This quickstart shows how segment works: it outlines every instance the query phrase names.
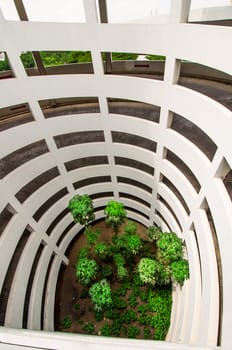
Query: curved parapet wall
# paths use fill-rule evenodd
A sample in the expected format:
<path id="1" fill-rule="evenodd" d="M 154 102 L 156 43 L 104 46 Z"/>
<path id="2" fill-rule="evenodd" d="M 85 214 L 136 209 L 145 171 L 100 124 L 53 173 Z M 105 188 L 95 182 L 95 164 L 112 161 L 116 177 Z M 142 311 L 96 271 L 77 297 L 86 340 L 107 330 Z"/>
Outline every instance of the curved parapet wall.
<path id="1" fill-rule="evenodd" d="M 0 49 L 6 52 L 14 73 L 14 77 L 0 81 L 1 91 L 0 106 L 1 110 L 0 185 L 0 234 L 1 258 L 0 283 L 1 291 L 0 320 L 3 327 L 53 330 L 54 302 L 57 278 L 61 264 L 69 264 L 65 254 L 67 248 L 81 227 L 73 224 L 71 216 L 66 208 L 69 198 L 76 193 L 87 193 L 93 198 L 98 218 L 102 218 L 104 205 L 112 198 L 123 201 L 130 217 L 148 226 L 154 223 L 169 231 L 174 231 L 185 240 L 186 253 L 190 263 L 190 280 L 186 282 L 183 288 L 175 291 L 170 330 L 167 337 L 168 341 L 205 346 L 210 345 L 231 345 L 231 302 L 232 280 L 230 265 L 232 238 L 231 195 L 231 167 L 232 163 L 231 142 L 232 118 L 230 107 L 231 85 L 221 86 L 224 99 L 218 100 L 213 85 L 206 84 L 204 89 L 193 89 L 194 83 L 182 84 L 180 79 L 181 60 L 191 61 L 231 75 L 232 52 L 228 50 L 232 32 L 230 28 L 178 23 L 178 15 L 165 25 L 119 24 L 98 24 L 94 0 L 85 1 L 87 24 L 30 23 L 0 20 L 0 28 L 4 35 L 0 39 Z M 91 50 L 94 74 L 77 74 L 28 76 L 20 60 L 21 51 Z M 157 52 L 166 57 L 163 80 L 149 79 L 143 76 L 132 76 L 104 74 L 100 52 Z M 52 101 L 66 98 L 84 99 L 84 105 L 60 109 L 51 106 L 45 113 L 42 101 Z M 3 118 L 5 109 L 16 111 L 11 118 Z M 96 105 L 93 110 L 93 98 Z M 19 112 L 23 105 L 24 112 Z"/>

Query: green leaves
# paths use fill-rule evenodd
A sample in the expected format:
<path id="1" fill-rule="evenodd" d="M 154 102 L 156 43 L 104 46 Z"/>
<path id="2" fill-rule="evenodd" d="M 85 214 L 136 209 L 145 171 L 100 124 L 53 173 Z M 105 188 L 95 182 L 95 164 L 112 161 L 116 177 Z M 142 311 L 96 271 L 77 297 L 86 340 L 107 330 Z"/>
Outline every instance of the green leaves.
<path id="1" fill-rule="evenodd" d="M 159 276 L 163 268 L 163 266 L 157 261 L 153 259 L 149 258 L 142 258 L 139 262 L 138 266 L 138 270 L 141 281 L 143 281 L 143 282 L 154 286 L 158 281 L 159 280 Z"/>
<path id="2" fill-rule="evenodd" d="M 100 282 L 94 283 L 91 287 L 89 291 L 89 294 L 93 303 L 94 303 L 95 309 L 95 310 L 100 311 L 104 309 L 105 307 L 109 307 L 112 303 L 111 290 L 110 286 L 107 280 L 106 279 L 102 279 Z"/>
<path id="3" fill-rule="evenodd" d="M 162 233 L 157 241 L 158 253 L 158 260 L 163 263 L 165 264 L 169 264 L 173 261 L 175 261 L 183 257 L 183 245 L 182 241 L 175 233 L 169 232 L 170 233 L 165 232 L 163 233 Z"/>
<path id="4" fill-rule="evenodd" d="M 151 226 L 147 228 L 146 232 L 150 241 L 157 241 L 160 237 L 160 236 L 162 233 L 161 228 L 156 226 Z"/>
<path id="5" fill-rule="evenodd" d="M 98 266 L 95 260 L 94 259 L 82 258 L 77 262 L 76 267 L 76 275 L 80 283 L 84 285 L 88 285 L 89 283 L 95 279 L 97 271 L 98 271 Z"/>
<path id="6" fill-rule="evenodd" d="M 108 225 L 112 226 L 116 234 L 117 231 L 118 233 L 119 226 L 123 223 L 125 218 L 126 218 L 126 209 L 125 211 L 124 206 L 122 203 L 114 201 L 109 201 L 105 209 L 106 218 L 105 220 Z"/>
<path id="7" fill-rule="evenodd" d="M 70 210 L 75 222 L 80 224 L 86 226 L 92 221 L 95 219 L 94 211 L 92 201 L 90 197 L 86 194 L 82 195 L 76 195 L 69 201 L 68 208 Z"/>
<path id="8" fill-rule="evenodd" d="M 174 280 L 182 286 L 185 280 L 189 278 L 189 266 L 188 261 L 184 259 L 181 259 L 177 261 L 174 261 L 171 265 L 172 276 Z"/>
<path id="9" fill-rule="evenodd" d="M 104 242 L 101 242 L 97 244 L 95 248 L 95 252 L 99 257 L 99 258 L 103 260 L 107 258 L 107 256 L 110 256 L 111 254 L 111 252 L 109 248 Z"/>

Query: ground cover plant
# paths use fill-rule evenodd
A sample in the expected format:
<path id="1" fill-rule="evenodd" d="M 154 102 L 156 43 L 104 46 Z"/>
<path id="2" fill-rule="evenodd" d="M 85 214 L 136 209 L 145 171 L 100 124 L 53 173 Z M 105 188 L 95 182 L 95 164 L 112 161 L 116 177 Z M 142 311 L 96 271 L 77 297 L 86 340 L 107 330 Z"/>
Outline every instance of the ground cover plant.
<path id="1" fill-rule="evenodd" d="M 146 229 L 143 236 L 138 232 L 136 223 L 126 218 L 126 211 L 122 203 L 112 201 L 107 204 L 105 211 L 106 217 L 106 227 L 111 227 L 111 234 L 106 236 L 103 231 L 90 226 L 88 220 L 84 233 L 85 242 L 76 255 L 75 271 L 76 279 L 75 291 L 72 303 L 73 310 L 72 317 L 68 317 L 68 322 L 60 322 L 60 329 L 74 332 L 107 336 L 164 340 L 169 328 L 172 303 L 172 290 L 173 284 L 183 285 L 185 280 L 189 277 L 188 261 L 184 259 L 184 249 L 182 240 L 173 232 L 162 232 L 159 227 L 151 226 Z M 81 197 L 77 201 L 82 203 Z M 88 207 L 92 207 L 88 200 Z M 79 212 L 79 219 L 83 216 Z"/>

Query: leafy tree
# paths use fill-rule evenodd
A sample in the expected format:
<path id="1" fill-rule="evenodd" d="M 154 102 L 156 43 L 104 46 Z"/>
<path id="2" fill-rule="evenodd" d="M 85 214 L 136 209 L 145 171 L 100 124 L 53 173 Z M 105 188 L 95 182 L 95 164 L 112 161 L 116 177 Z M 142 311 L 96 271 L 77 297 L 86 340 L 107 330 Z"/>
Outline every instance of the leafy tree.
<path id="1" fill-rule="evenodd" d="M 94 259 L 82 258 L 77 262 L 76 267 L 76 275 L 80 283 L 84 285 L 88 285 L 91 282 L 96 278 L 96 274 L 98 270 L 98 266 L 95 260 Z"/>
<path id="2" fill-rule="evenodd" d="M 131 254 L 138 254 L 139 251 L 142 247 L 142 242 L 140 237 L 136 234 L 124 234 L 118 236 L 115 243 L 116 243 L 117 248 L 120 249 L 124 250 L 125 254 L 125 255 L 129 256 Z"/>
<path id="3" fill-rule="evenodd" d="M 124 267 L 125 261 L 124 257 L 119 253 L 115 254 L 114 253 L 113 259 L 115 264 L 117 268 L 117 276 L 120 281 L 124 279 L 128 274 L 127 269 Z"/>
<path id="4" fill-rule="evenodd" d="M 102 279 L 100 282 L 94 283 L 91 287 L 89 291 L 89 294 L 93 303 L 94 303 L 95 310 L 100 311 L 107 307 L 108 307 L 112 304 L 111 289 L 109 284 L 107 280 L 106 279 Z"/>
<path id="5" fill-rule="evenodd" d="M 157 241 L 159 238 L 162 232 L 160 227 L 154 226 L 149 226 L 146 231 L 147 234 L 150 241 Z"/>
<path id="6" fill-rule="evenodd" d="M 178 261 L 174 261 L 171 265 L 172 277 L 174 281 L 182 286 L 183 286 L 184 281 L 189 278 L 189 265 L 187 260 L 183 259 L 179 259 Z"/>
<path id="7" fill-rule="evenodd" d="M 125 211 L 124 206 L 122 203 L 114 201 L 109 201 L 105 209 L 106 218 L 105 220 L 108 225 L 112 226 L 115 233 L 116 235 L 117 231 L 118 233 L 119 227 L 124 221 L 126 217 L 126 209 Z"/>
<path id="8" fill-rule="evenodd" d="M 165 232 L 160 234 L 160 236 L 156 243 L 158 248 L 158 250 L 157 257 L 160 262 L 167 265 L 174 261 L 178 260 L 178 259 L 182 258 L 183 254 L 183 245 L 182 240 L 175 234 L 177 233 L 169 232 Z"/>
<path id="9" fill-rule="evenodd" d="M 69 201 L 68 208 L 70 210 L 75 222 L 85 226 L 86 227 L 89 223 L 95 219 L 94 211 L 92 201 L 92 199 L 86 194 L 82 195 L 76 195 Z"/>
<path id="10" fill-rule="evenodd" d="M 153 285 L 154 286 L 159 280 L 161 271 L 163 270 L 163 266 L 157 261 L 153 259 L 149 258 L 142 258 L 139 262 L 138 266 L 138 270 L 141 281 L 147 284 Z"/>
<path id="11" fill-rule="evenodd" d="M 111 253 L 108 246 L 103 242 L 101 242 L 97 244 L 95 248 L 95 252 L 99 257 L 99 258 L 103 260 L 107 258 Z"/>
<path id="12" fill-rule="evenodd" d="M 136 234 L 137 230 L 137 226 L 136 226 L 135 222 L 128 220 L 127 222 L 124 230 L 126 234 Z"/>
<path id="13" fill-rule="evenodd" d="M 93 246 L 96 242 L 101 232 L 100 229 L 98 229 L 94 230 L 89 227 L 87 227 L 84 232 L 85 237 L 86 235 L 87 242 L 89 246 Z"/>

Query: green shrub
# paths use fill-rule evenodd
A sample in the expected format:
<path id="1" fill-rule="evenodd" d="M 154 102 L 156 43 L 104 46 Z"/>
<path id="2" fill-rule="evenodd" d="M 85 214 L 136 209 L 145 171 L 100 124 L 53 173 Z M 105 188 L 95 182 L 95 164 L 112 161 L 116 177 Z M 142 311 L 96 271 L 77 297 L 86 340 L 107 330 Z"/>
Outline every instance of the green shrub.
<path id="1" fill-rule="evenodd" d="M 117 309 L 122 309 L 127 307 L 127 305 L 126 301 L 121 298 L 118 296 L 114 294 L 112 295 L 113 307 L 115 307 Z"/>
<path id="2" fill-rule="evenodd" d="M 189 266 L 188 261 L 184 259 L 180 259 L 180 260 L 172 262 L 171 267 L 172 277 L 174 281 L 182 286 L 185 280 L 189 278 Z"/>
<path id="3" fill-rule="evenodd" d="M 80 283 L 84 285 L 87 285 L 95 279 L 98 270 L 98 266 L 95 260 L 94 259 L 82 258 L 80 259 L 79 259 L 76 265 L 76 275 Z"/>
<path id="4" fill-rule="evenodd" d="M 145 283 L 153 286 L 158 282 L 160 273 L 163 268 L 161 264 L 157 261 L 153 259 L 149 258 L 142 258 L 139 262 L 138 266 L 138 270 L 141 281 L 142 281 Z"/>
<path id="5" fill-rule="evenodd" d="M 127 257 L 131 254 L 138 254 L 138 253 L 142 247 L 142 242 L 140 237 L 136 234 L 124 234 L 119 236 L 118 236 L 116 240 L 115 239 L 115 244 L 118 250 L 120 250 L 125 253 L 123 254 Z"/>
<path id="6" fill-rule="evenodd" d="M 86 226 L 92 221 L 95 219 L 94 211 L 92 201 L 92 199 L 86 194 L 82 195 L 77 195 L 73 196 L 69 202 L 68 207 L 73 217 L 74 221 L 74 222 L 79 223 L 82 225 Z"/>
<path id="7" fill-rule="evenodd" d="M 90 334 L 94 332 L 94 327 L 93 323 L 89 322 L 87 322 L 82 328 L 82 330 L 86 332 L 88 334 Z"/>
<path id="8" fill-rule="evenodd" d="M 101 329 L 101 331 L 100 331 L 102 336 L 111 336 L 111 326 L 107 323 L 103 325 Z"/>
<path id="9" fill-rule="evenodd" d="M 141 300 L 141 301 L 146 302 L 147 302 L 148 298 L 148 294 L 147 290 L 140 290 L 139 292 L 139 296 Z"/>
<path id="10" fill-rule="evenodd" d="M 70 328 L 72 324 L 72 320 L 70 316 L 65 316 L 61 322 L 61 328 L 64 329 Z"/>
<path id="11" fill-rule="evenodd" d="M 93 230 L 93 229 L 89 227 L 85 229 L 84 233 L 86 237 L 87 243 L 88 245 L 93 246 L 96 242 L 101 232 L 99 229 Z"/>
<path id="12" fill-rule="evenodd" d="M 116 336 L 116 337 L 120 335 L 120 332 L 123 324 L 123 320 L 121 318 L 117 318 L 119 319 L 114 320 L 111 326 L 111 334 L 112 336 Z"/>
<path id="13" fill-rule="evenodd" d="M 109 201 L 104 211 L 106 215 L 105 221 L 107 225 L 113 226 L 112 227 L 115 233 L 117 233 L 121 224 L 123 223 L 126 217 L 126 211 L 124 208 L 124 207 L 123 203 L 118 202 L 114 201 Z"/>
<path id="14" fill-rule="evenodd" d="M 101 242 L 97 244 L 96 244 L 95 248 L 95 252 L 99 257 L 99 258 L 103 260 L 107 258 L 107 257 L 112 254 L 111 253 L 109 248 L 105 243 Z"/>
<path id="15" fill-rule="evenodd" d="M 137 226 L 136 226 L 135 222 L 128 220 L 124 229 L 125 233 L 128 234 L 136 234 L 137 230 Z"/>
<path id="16" fill-rule="evenodd" d="M 126 278 L 128 274 L 127 270 L 123 265 L 125 264 L 125 260 L 121 254 L 119 253 L 115 254 L 114 253 L 113 259 L 115 264 L 117 268 L 117 278 L 121 281 Z"/>
<path id="17" fill-rule="evenodd" d="M 139 317 L 138 316 L 138 320 L 139 324 L 144 325 L 148 325 L 146 326 L 150 325 L 151 321 L 151 317 L 153 316 L 150 315 L 143 315 Z"/>
<path id="18" fill-rule="evenodd" d="M 138 302 L 136 297 L 134 293 L 131 293 L 131 294 L 128 299 L 128 304 L 133 308 L 135 308 L 137 306 Z"/>
<path id="19" fill-rule="evenodd" d="M 102 279 L 100 282 L 94 283 L 91 287 L 89 291 L 89 294 L 94 305 L 95 309 L 95 310 L 100 311 L 104 309 L 105 307 L 109 307 L 112 303 L 111 290 L 110 286 L 107 280 L 106 279 Z"/>
<path id="20" fill-rule="evenodd" d="M 104 316 L 102 311 L 96 311 L 96 309 L 94 313 L 95 317 L 95 320 L 98 322 L 102 321 Z"/>
<path id="21" fill-rule="evenodd" d="M 143 332 L 144 339 L 149 339 L 150 338 L 150 334 L 151 332 L 149 328 L 144 327 Z"/>
<path id="22" fill-rule="evenodd" d="M 128 338 L 136 338 L 140 333 L 140 331 L 137 327 L 133 326 L 129 326 L 128 329 L 127 334 Z"/>
<path id="23" fill-rule="evenodd" d="M 137 320 L 137 316 L 135 311 L 130 309 L 126 311 L 125 311 L 122 316 L 123 321 L 127 324 L 128 324 Z"/>
<path id="24" fill-rule="evenodd" d="M 146 232 L 150 241 L 157 241 L 159 238 L 162 232 L 160 227 L 155 226 L 151 226 L 147 228 Z"/>
<path id="25" fill-rule="evenodd" d="M 79 251 L 78 255 L 78 259 L 87 258 L 88 258 L 88 249 L 86 248 L 81 248 Z"/>
<path id="26" fill-rule="evenodd" d="M 120 317 L 120 313 L 116 310 L 112 309 L 109 309 L 105 311 L 105 316 L 107 319 L 114 320 Z"/>
<path id="27" fill-rule="evenodd" d="M 160 235 L 160 236 L 156 243 L 158 248 L 158 260 L 164 264 L 169 264 L 174 261 L 181 259 L 183 254 L 183 245 L 182 241 L 175 233 L 169 232 L 165 232 Z"/>
<path id="28" fill-rule="evenodd" d="M 126 278 L 128 274 L 127 269 L 123 266 L 118 266 L 117 269 L 117 276 L 119 280 L 120 281 L 121 281 Z"/>
<path id="29" fill-rule="evenodd" d="M 137 311 L 138 309 L 138 311 L 141 315 L 141 316 L 145 314 L 146 313 L 148 309 L 148 305 L 146 304 L 141 304 L 140 306 L 139 304 Z"/>

